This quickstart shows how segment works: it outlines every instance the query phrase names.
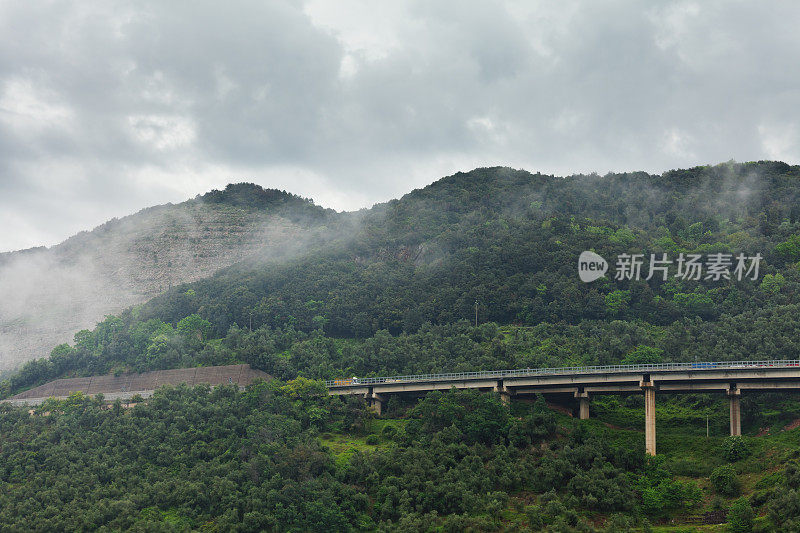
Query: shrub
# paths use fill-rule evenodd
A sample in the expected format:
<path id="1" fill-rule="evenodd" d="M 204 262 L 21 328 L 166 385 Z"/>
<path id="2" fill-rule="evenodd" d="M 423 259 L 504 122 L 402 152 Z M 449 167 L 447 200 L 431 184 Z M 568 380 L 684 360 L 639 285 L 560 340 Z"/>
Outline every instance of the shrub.
<path id="1" fill-rule="evenodd" d="M 711 472 L 710 481 L 716 492 L 725 496 L 738 496 L 741 486 L 739 479 L 737 478 L 735 469 L 730 465 L 723 465 Z"/>
<path id="2" fill-rule="evenodd" d="M 768 489 L 764 490 L 756 490 L 752 493 L 750 497 L 750 501 L 751 505 L 756 507 L 760 507 L 769 501 L 772 497 L 774 493 L 774 489 Z"/>
<path id="3" fill-rule="evenodd" d="M 755 513 L 750 503 L 744 498 L 740 498 L 732 504 L 728 515 L 729 531 L 736 533 L 750 533 L 753 529 L 753 522 L 755 517 Z"/>
<path id="4" fill-rule="evenodd" d="M 724 456 L 727 461 L 734 462 L 746 458 L 750 453 L 749 447 L 741 436 L 731 436 L 726 438 L 722 446 Z"/>
<path id="5" fill-rule="evenodd" d="M 366 437 L 366 444 L 371 445 L 376 445 L 379 443 L 379 439 L 378 435 L 372 434 L 371 434 Z"/>
<path id="6" fill-rule="evenodd" d="M 540 507 L 536 505 L 530 505 L 525 507 L 525 514 L 530 528 L 535 530 L 539 530 L 544 526 L 545 520 L 543 513 Z"/>
<path id="7" fill-rule="evenodd" d="M 612 515 L 606 525 L 607 531 L 620 533 L 633 531 L 633 527 L 634 523 L 632 518 L 623 514 L 617 513 Z"/>

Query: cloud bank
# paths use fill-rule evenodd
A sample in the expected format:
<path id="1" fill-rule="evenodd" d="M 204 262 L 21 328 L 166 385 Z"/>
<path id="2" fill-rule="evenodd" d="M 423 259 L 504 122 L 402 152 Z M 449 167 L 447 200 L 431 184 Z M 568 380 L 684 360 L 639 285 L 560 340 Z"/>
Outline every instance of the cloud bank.
<path id="1" fill-rule="evenodd" d="M 800 47 L 800 5 L 793 2 L 686 2 L 424 2 L 379 3 L 360 0 L 289 2 L 90 1 L 71 3 L 7 0 L 0 4 L 0 241 L 0 251 L 59 242 L 71 234 L 148 205 L 181 200 L 233 181 L 253 181 L 268 187 L 286 189 L 338 209 L 355 209 L 395 197 L 447 174 L 479 166 L 500 164 L 559 174 L 594 171 L 662 170 L 730 160 L 778 159 L 800 163 L 800 71 L 795 67 Z"/>

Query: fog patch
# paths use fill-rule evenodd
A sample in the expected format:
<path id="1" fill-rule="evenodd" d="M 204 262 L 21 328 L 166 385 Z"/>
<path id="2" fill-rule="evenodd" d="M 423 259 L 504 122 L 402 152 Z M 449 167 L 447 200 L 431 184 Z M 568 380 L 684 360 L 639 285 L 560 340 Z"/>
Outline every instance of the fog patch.
<path id="1" fill-rule="evenodd" d="M 83 232 L 54 247 L 0 254 L 0 373 L 15 368 L 27 360 L 47 356 L 56 345 L 72 341 L 75 331 L 92 328 L 107 315 L 116 314 L 128 307 L 142 303 L 176 285 L 209 277 L 220 269 L 245 260 L 253 262 L 286 261 L 339 239 L 353 238 L 355 219 L 348 226 L 340 227 L 329 212 L 320 214 L 319 208 L 309 208 L 310 214 L 293 216 L 291 208 L 285 210 L 249 208 L 194 200 L 182 204 L 153 207 L 122 219 L 114 219 L 88 232 Z"/>

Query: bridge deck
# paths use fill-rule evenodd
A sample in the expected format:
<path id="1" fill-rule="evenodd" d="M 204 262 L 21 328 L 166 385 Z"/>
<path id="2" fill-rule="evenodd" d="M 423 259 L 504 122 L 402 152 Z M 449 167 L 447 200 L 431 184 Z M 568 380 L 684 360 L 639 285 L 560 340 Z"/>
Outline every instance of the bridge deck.
<path id="1" fill-rule="evenodd" d="M 648 380 L 666 384 L 672 383 L 672 389 L 677 390 L 675 383 L 684 382 L 707 382 L 789 379 L 800 379 L 800 360 L 771 360 L 765 361 L 700 362 L 688 363 L 672 363 L 637 365 L 618 365 L 507 370 L 475 372 L 410 375 L 385 377 L 351 378 L 325 381 L 331 393 L 340 394 L 358 394 L 363 393 L 364 387 L 386 391 L 393 390 L 401 391 L 434 390 L 454 386 L 458 388 L 492 388 L 497 381 L 501 381 L 505 387 L 517 387 L 588 386 L 604 384 L 638 385 L 644 376 L 649 376 Z"/>
<path id="2" fill-rule="evenodd" d="M 800 360 L 770 360 L 765 361 L 743 361 L 676 363 L 506 370 L 495 371 L 382 377 L 354 378 L 326 381 L 330 395 L 360 395 L 366 399 L 373 410 L 380 414 L 383 403 L 388 395 L 409 393 L 422 394 L 432 391 L 452 388 L 496 391 L 506 403 L 514 396 L 530 394 L 555 394 L 568 395 L 578 401 L 580 419 L 589 418 L 589 397 L 598 394 L 645 394 L 645 447 L 648 454 L 655 455 L 655 392 L 715 392 L 728 394 L 730 406 L 730 435 L 741 435 L 740 395 L 742 391 L 774 390 L 800 390 Z"/>

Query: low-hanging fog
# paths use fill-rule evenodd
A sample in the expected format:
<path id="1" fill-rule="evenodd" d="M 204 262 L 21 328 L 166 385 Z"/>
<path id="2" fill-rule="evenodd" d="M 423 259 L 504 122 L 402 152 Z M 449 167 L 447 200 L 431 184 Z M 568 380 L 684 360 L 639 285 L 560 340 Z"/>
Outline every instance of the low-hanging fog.
<path id="1" fill-rule="evenodd" d="M 75 331 L 92 328 L 105 317 L 167 291 L 170 287 L 208 277 L 221 268 L 252 259 L 273 264 L 326 248 L 345 246 L 363 232 L 372 233 L 375 228 L 391 228 L 415 212 L 432 210 L 426 193 L 413 192 L 396 201 L 349 213 L 322 209 L 298 197 L 246 184 L 226 188 L 226 202 L 203 201 L 214 194 L 176 205 L 157 206 L 118 220 L 114 219 L 90 232 L 83 232 L 54 247 L 0 254 L 0 375 L 28 360 L 48 355 L 57 344 L 72 341 Z M 517 204 L 504 206 L 500 215 L 509 218 L 523 217 L 533 201 L 545 215 L 570 214 L 652 231 L 664 223 L 652 217 L 668 202 L 692 219 L 737 220 L 760 208 L 768 182 L 755 167 L 731 162 L 708 168 L 701 178 L 685 185 L 678 201 L 669 191 L 681 175 L 611 174 L 604 176 L 593 174 L 558 178 L 504 168 L 490 170 L 491 177 L 514 189 Z M 436 240 L 398 249 L 385 248 L 403 244 L 380 238 L 378 247 L 353 248 L 353 260 L 358 263 L 377 258 L 411 254 L 418 265 L 440 262 L 452 251 L 440 247 Z M 622 210 L 592 195 L 602 181 L 610 199 L 625 206 Z M 447 178 L 430 187 L 447 187 Z"/>
<path id="2" fill-rule="evenodd" d="M 117 313 L 127 307 L 143 302 L 175 285 L 207 277 L 219 269 L 250 257 L 266 260 L 279 260 L 295 256 L 327 229 L 321 220 L 286 217 L 270 211 L 192 201 L 181 204 L 154 207 L 125 218 L 108 222 L 90 232 L 83 232 L 52 248 L 40 248 L 0 255 L 0 373 L 7 371 L 30 359 L 46 356 L 58 344 L 72 341 L 74 333 L 82 329 L 92 329 L 105 315 Z"/>

